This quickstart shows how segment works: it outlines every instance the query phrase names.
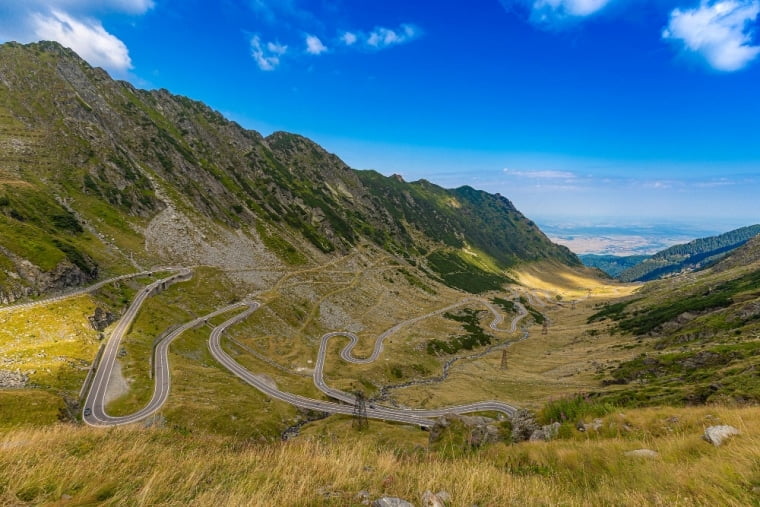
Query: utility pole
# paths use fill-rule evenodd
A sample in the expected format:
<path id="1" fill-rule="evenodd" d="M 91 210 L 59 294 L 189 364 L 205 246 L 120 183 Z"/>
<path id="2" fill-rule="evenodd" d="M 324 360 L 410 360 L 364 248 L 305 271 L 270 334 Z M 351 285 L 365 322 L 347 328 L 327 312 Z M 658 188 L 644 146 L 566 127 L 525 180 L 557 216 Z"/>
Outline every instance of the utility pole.
<path id="1" fill-rule="evenodd" d="M 364 394 L 361 390 L 354 393 L 355 397 L 355 403 L 353 413 L 353 427 L 360 431 L 368 428 L 368 422 L 366 404 L 366 399 Z"/>
<path id="2" fill-rule="evenodd" d="M 505 348 L 502 352 L 501 364 L 500 369 L 502 370 L 506 370 L 507 368 L 507 351 Z"/>

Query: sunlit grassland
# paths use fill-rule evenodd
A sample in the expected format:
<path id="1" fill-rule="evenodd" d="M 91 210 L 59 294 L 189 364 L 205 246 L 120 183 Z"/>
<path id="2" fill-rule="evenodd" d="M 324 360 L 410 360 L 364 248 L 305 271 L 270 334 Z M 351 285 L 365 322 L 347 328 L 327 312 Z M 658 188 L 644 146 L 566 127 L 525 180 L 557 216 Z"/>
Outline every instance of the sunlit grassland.
<path id="1" fill-rule="evenodd" d="M 98 334 L 91 326 L 87 318 L 93 314 L 96 304 L 90 296 L 86 295 L 47 305 L 20 309 L 0 313 L 0 369 L 18 371 L 29 376 L 30 384 L 38 388 L 75 397 L 87 373 L 87 369 L 99 346 Z"/>
<path id="2" fill-rule="evenodd" d="M 578 434 L 567 440 L 510 446 L 499 444 L 477 452 L 452 453 L 427 450 L 423 432 L 409 427 L 371 422 L 371 432 L 356 432 L 348 418 L 333 418 L 331 426 L 316 424 L 294 442 L 271 444 L 249 439 L 163 429 L 131 427 L 107 430 L 59 425 L 43 429 L 20 428 L 4 432 L 0 437 L 0 503 L 51 503 L 68 494 L 73 503 L 231 505 L 349 505 L 356 502 L 356 493 L 366 489 L 372 498 L 394 495 L 417 503 L 425 490 L 450 492 L 454 505 L 682 505 L 750 505 L 759 502 L 760 470 L 760 409 L 716 407 L 632 410 L 607 416 L 598 435 Z M 743 432 L 718 449 L 700 439 L 704 426 L 719 423 L 733 424 Z M 655 450 L 660 456 L 649 460 L 625 455 L 627 451 L 643 448 Z M 387 431 L 376 432 L 380 425 L 391 428 Z"/>

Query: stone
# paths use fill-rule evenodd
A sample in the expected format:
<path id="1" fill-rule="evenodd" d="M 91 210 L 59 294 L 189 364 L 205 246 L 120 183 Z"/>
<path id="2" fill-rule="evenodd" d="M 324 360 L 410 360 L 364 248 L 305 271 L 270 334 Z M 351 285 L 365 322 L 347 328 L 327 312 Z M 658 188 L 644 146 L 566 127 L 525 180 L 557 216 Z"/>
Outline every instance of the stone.
<path id="1" fill-rule="evenodd" d="M 726 425 L 720 425 L 718 426 L 711 426 L 706 429 L 703 438 L 708 442 L 717 447 L 721 446 L 727 439 L 733 436 L 741 434 L 740 430 L 732 426 Z"/>
<path id="2" fill-rule="evenodd" d="M 603 425 L 603 420 L 598 418 L 589 423 L 585 423 L 581 421 L 576 426 L 578 430 L 582 432 L 592 431 L 598 431 Z"/>
<path id="3" fill-rule="evenodd" d="M 521 409 L 512 417 L 512 441 L 517 443 L 529 440 L 535 431 L 541 429 L 536 422 L 533 414 L 527 410 Z"/>
<path id="4" fill-rule="evenodd" d="M 643 458 L 652 459 L 659 457 L 659 452 L 649 449 L 638 449 L 626 452 L 625 455 L 631 457 Z"/>
<path id="5" fill-rule="evenodd" d="M 369 492 L 365 490 L 362 490 L 355 495 L 355 500 L 359 502 L 362 505 L 370 505 L 370 498 L 371 496 Z"/>
<path id="6" fill-rule="evenodd" d="M 102 307 L 96 307 L 94 314 L 88 318 L 89 321 L 94 330 L 100 332 L 104 331 L 107 327 L 118 319 L 114 314 L 101 308 Z"/>
<path id="7" fill-rule="evenodd" d="M 372 502 L 372 507 L 415 507 L 412 503 L 402 499 L 394 497 L 382 497 Z"/>
<path id="8" fill-rule="evenodd" d="M 529 441 L 548 441 L 552 440 L 556 438 L 559 432 L 560 424 L 559 422 L 555 422 L 551 424 L 542 426 L 540 429 L 535 430 L 530 436 Z"/>
<path id="9" fill-rule="evenodd" d="M 485 417 L 475 417 L 455 415 L 448 415 L 439 418 L 431 428 L 429 436 L 429 443 L 434 444 L 441 440 L 444 434 L 448 431 L 465 431 L 467 445 L 471 447 L 478 447 L 501 440 L 501 435 L 498 428 L 494 424 L 496 420 Z"/>
<path id="10" fill-rule="evenodd" d="M 66 494 L 65 493 L 61 495 L 61 500 L 63 501 L 67 501 L 72 499 L 74 497 L 70 496 L 72 495 Z"/>
<path id="11" fill-rule="evenodd" d="M 450 495 L 444 491 L 440 491 L 436 494 L 429 490 L 428 490 L 423 493 L 421 497 L 421 501 L 422 507 L 445 507 L 449 504 L 450 500 Z"/>

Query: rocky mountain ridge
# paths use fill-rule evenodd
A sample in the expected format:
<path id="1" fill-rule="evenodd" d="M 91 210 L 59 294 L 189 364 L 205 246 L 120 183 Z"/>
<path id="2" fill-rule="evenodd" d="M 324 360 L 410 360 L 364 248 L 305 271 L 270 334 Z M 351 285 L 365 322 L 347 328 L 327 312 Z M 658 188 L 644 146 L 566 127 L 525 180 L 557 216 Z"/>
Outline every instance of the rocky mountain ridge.
<path id="1" fill-rule="evenodd" d="M 509 280 L 503 270 L 527 262 L 549 260 L 579 267 L 579 260 L 567 249 L 552 243 L 504 197 L 465 187 L 449 191 L 426 181 L 408 183 L 370 171 L 356 171 L 313 142 L 298 135 L 278 132 L 267 137 L 243 128 L 199 102 L 171 94 L 167 90 L 145 91 L 112 79 L 101 69 L 93 68 L 71 51 L 51 41 L 24 45 L 9 42 L 0 46 L 0 203 L 0 288 L 6 301 L 51 290 L 61 285 L 79 285 L 103 272 L 117 272 L 160 263 L 209 264 L 237 271 L 264 265 L 294 265 L 322 261 L 367 241 L 397 256 L 439 281 L 474 293 L 496 287 Z M 67 273 L 44 284 L 27 272 L 36 270 L 42 273 Z"/>

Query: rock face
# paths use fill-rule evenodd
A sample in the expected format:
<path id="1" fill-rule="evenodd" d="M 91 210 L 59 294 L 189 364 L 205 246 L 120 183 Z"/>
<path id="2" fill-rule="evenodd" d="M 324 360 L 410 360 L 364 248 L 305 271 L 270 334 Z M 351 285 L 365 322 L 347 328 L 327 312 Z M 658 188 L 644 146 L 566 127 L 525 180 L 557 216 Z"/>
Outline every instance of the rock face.
<path id="1" fill-rule="evenodd" d="M 3 370 L 0 370 L 0 388 L 6 389 L 10 389 L 23 388 L 27 384 L 28 380 L 27 376 L 17 371 L 15 372 Z"/>
<path id="2" fill-rule="evenodd" d="M 529 410 L 521 409 L 512 417 L 512 430 L 511 437 L 513 442 L 516 443 L 528 441 L 535 432 L 541 429 L 535 419 L 535 417 Z"/>
<path id="3" fill-rule="evenodd" d="M 447 416 L 439 418 L 430 430 L 429 441 L 431 445 L 437 443 L 447 436 L 452 439 L 459 440 L 460 436 L 463 443 L 470 447 L 480 447 L 489 443 L 499 442 L 502 438 L 499 429 L 495 426 L 496 420 L 485 417 L 462 416 L 456 415 L 447 415 Z"/>
<path id="4" fill-rule="evenodd" d="M 732 426 L 726 425 L 721 425 L 717 426 L 713 426 L 706 428 L 703 438 L 708 442 L 717 447 L 721 446 L 728 438 L 741 434 L 740 430 Z"/>
<path id="5" fill-rule="evenodd" d="M 548 441 L 552 440 L 556 438 L 559 432 L 560 424 L 559 422 L 555 422 L 549 425 L 545 425 L 538 429 L 533 432 L 529 438 L 529 441 Z"/>
<path id="6" fill-rule="evenodd" d="M 50 41 L 25 45 L 10 42 L 0 45 L 0 88 L 3 94 L 0 151 L 4 171 L 12 171 L 13 187 L 0 181 L 0 224 L 24 225 L 30 248 L 11 236 L 0 237 L 0 265 L 0 296 L 11 301 L 26 285 L 39 292 L 57 289 L 52 285 L 15 283 L 20 269 L 7 269 L 12 254 L 48 274 L 65 258 L 71 274 L 52 272 L 55 284 L 78 285 L 80 275 L 97 276 L 96 258 L 105 272 L 120 264 L 207 264 L 238 271 L 261 265 L 260 260 L 298 264 L 346 253 L 364 241 L 418 258 L 444 283 L 476 293 L 508 282 L 502 268 L 545 259 L 579 267 L 581 263 L 567 248 L 553 243 L 505 197 L 466 187 L 448 190 L 423 180 L 409 183 L 371 171 L 357 171 L 307 138 L 279 131 L 266 137 L 230 121 L 203 104 L 162 90 L 142 91 L 89 65 L 72 51 Z M 488 256 L 499 269 L 483 270 L 483 264 L 456 253 L 467 245 Z M 428 254 L 433 244 L 453 251 Z"/>
<path id="7" fill-rule="evenodd" d="M 97 331 L 101 332 L 118 319 L 114 314 L 109 311 L 103 309 L 98 306 L 95 310 L 94 315 L 87 317 L 92 327 Z"/>

